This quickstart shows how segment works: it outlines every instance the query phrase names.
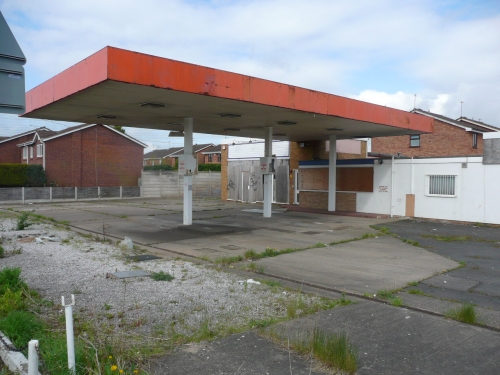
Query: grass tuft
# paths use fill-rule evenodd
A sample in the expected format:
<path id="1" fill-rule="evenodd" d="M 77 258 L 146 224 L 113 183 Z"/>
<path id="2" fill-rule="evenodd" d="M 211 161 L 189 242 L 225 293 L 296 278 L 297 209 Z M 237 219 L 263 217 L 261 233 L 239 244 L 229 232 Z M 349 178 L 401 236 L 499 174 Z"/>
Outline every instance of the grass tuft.
<path id="1" fill-rule="evenodd" d="M 477 318 L 474 306 L 471 304 L 464 304 L 459 308 L 450 310 L 444 315 L 447 317 L 464 323 L 471 324 L 477 324 Z"/>
<path id="2" fill-rule="evenodd" d="M 306 333 L 298 334 L 285 342 L 290 348 L 295 350 L 301 354 L 306 355 L 312 354 L 318 360 L 323 363 L 326 367 L 339 373 L 348 374 L 355 374 L 358 364 L 358 351 L 352 344 L 345 333 L 327 333 L 316 327 L 312 333 Z"/>
<path id="3" fill-rule="evenodd" d="M 24 212 L 22 212 L 17 221 L 16 230 L 24 230 L 33 224 L 31 223 L 29 223 L 28 220 L 30 213 L 26 211 Z"/>

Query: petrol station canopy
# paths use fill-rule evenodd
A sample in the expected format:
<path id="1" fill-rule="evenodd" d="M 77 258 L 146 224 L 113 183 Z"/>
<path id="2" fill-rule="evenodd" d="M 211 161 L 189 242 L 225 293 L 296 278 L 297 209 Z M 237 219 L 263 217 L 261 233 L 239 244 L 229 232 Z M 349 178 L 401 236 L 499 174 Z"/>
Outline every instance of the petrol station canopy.
<path id="1" fill-rule="evenodd" d="M 338 139 L 387 136 L 433 132 L 433 119 L 424 116 L 343 97 L 248 76 L 107 46 L 26 93 L 26 111 L 24 117 L 85 123 L 93 123 L 175 131 L 183 131 L 183 118 L 194 118 L 193 131 L 199 133 L 257 138 L 263 138 L 264 128 L 272 127 L 273 139 L 294 141 L 327 140 L 333 134 Z"/>

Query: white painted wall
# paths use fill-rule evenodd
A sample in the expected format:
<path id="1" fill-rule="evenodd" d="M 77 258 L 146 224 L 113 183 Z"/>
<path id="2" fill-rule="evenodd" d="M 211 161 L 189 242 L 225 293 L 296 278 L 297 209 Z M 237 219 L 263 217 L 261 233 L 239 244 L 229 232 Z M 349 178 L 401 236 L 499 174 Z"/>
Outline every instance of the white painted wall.
<path id="1" fill-rule="evenodd" d="M 264 142 L 255 142 L 251 143 L 244 143 L 232 145 L 228 145 L 228 159 L 258 159 L 264 156 Z M 272 154 L 277 156 L 279 158 L 289 158 L 289 141 L 273 141 L 272 148 Z"/>
<path id="2" fill-rule="evenodd" d="M 461 157 L 451 158 L 413 159 L 413 179 L 415 199 L 415 216 L 418 217 L 439 219 L 500 224 L 500 165 L 482 165 L 482 157 Z M 357 193 L 357 212 L 391 214 L 391 160 L 385 160 L 382 165 L 375 163 L 374 168 L 374 193 Z M 396 159 L 394 163 L 394 180 L 392 205 L 394 216 L 405 216 L 406 194 L 411 194 L 411 159 Z M 457 175 L 456 197 L 436 197 L 426 195 L 426 175 Z M 466 163 L 467 167 L 463 168 L 461 163 Z M 387 191 L 382 187 L 388 186 Z"/>

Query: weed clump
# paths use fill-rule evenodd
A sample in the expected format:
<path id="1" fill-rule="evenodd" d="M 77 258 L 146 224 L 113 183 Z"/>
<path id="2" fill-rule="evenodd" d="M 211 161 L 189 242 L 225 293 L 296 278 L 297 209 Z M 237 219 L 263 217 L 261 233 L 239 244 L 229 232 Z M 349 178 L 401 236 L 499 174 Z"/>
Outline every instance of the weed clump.
<path id="1" fill-rule="evenodd" d="M 464 304 L 459 308 L 448 311 L 445 315 L 449 318 L 465 323 L 470 324 L 477 324 L 477 318 L 474 306 L 471 304 Z"/>
<path id="2" fill-rule="evenodd" d="M 163 272 L 165 271 L 161 271 L 152 274 L 151 278 L 156 281 L 171 281 L 175 278 L 173 276 L 168 273 Z"/>
<path id="3" fill-rule="evenodd" d="M 28 222 L 29 214 L 30 216 L 29 212 L 25 211 L 26 212 L 21 213 L 17 221 L 16 230 L 24 230 L 33 224 Z"/>

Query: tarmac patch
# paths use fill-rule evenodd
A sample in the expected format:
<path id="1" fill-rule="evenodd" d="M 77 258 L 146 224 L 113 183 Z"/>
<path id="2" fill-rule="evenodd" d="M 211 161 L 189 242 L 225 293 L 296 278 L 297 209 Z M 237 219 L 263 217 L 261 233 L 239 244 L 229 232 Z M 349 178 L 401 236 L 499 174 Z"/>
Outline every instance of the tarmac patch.
<path id="1" fill-rule="evenodd" d="M 480 282 L 475 280 L 461 278 L 452 276 L 444 275 L 438 275 L 426 280 L 422 281 L 423 284 L 434 287 L 439 288 L 454 289 L 452 290 L 466 291 L 480 284 Z"/>

